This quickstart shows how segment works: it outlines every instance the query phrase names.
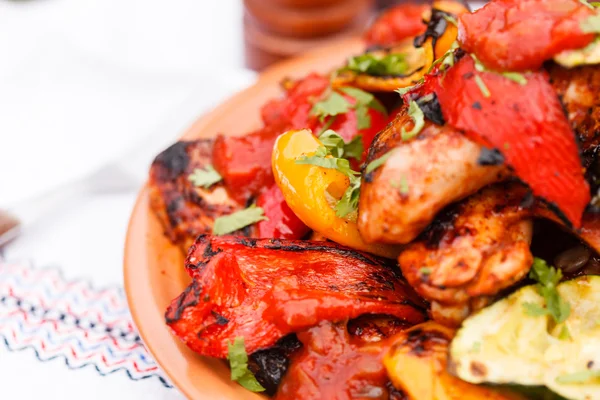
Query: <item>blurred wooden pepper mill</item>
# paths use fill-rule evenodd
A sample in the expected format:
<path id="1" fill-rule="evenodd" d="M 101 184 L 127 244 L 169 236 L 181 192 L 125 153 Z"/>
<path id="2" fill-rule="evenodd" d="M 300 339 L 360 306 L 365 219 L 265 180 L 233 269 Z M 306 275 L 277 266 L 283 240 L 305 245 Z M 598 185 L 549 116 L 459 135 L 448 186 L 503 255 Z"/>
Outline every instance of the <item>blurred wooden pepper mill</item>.
<path id="1" fill-rule="evenodd" d="M 313 48 L 345 37 L 358 36 L 363 32 L 374 10 L 375 0 L 244 0 L 244 33 L 246 66 L 256 70 L 260 70 L 273 63 L 282 59 L 299 54 Z"/>

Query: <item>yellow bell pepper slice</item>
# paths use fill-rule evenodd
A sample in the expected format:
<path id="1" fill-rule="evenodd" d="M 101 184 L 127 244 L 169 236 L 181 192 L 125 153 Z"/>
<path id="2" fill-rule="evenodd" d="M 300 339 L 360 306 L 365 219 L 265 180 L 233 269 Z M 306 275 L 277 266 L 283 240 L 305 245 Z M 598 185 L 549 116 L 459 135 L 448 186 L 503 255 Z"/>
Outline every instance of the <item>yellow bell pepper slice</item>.
<path id="1" fill-rule="evenodd" d="M 390 258 L 397 258 L 401 248 L 397 246 L 365 243 L 359 233 L 356 222 L 348 219 L 338 217 L 334 208 L 336 200 L 340 198 L 349 185 L 349 180 L 346 175 L 336 170 L 309 164 L 297 164 L 296 160 L 301 157 L 313 155 L 322 144 L 308 129 L 298 131 L 290 131 L 280 136 L 275 143 L 272 159 L 272 164 L 275 181 L 282 191 L 287 204 L 298 217 L 309 227 L 325 237 L 342 245 L 359 250 Z"/>
<path id="2" fill-rule="evenodd" d="M 430 321 L 415 326 L 395 336 L 391 340 L 390 350 L 384 357 L 384 365 L 394 386 L 404 391 L 410 400 L 477 400 L 481 399 L 498 400 L 526 400 L 524 396 L 498 388 L 492 388 L 471 384 L 451 375 L 448 371 L 448 347 L 454 335 L 454 330 Z"/>

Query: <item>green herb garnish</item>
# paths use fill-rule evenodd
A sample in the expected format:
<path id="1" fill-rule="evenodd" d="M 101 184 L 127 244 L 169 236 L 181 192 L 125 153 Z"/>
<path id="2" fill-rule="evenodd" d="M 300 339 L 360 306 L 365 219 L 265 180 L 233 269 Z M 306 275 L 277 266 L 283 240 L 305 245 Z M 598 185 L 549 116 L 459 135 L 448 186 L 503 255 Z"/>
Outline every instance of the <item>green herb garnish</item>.
<path id="1" fill-rule="evenodd" d="M 206 165 L 203 170 L 198 168 L 194 169 L 193 173 L 188 176 L 188 180 L 191 181 L 194 186 L 198 187 L 202 187 L 206 189 L 222 180 L 221 175 L 214 169 L 212 165 Z"/>
<path id="2" fill-rule="evenodd" d="M 335 207 L 337 217 L 343 218 L 357 209 L 361 182 L 359 172 L 352 170 L 349 161 L 341 156 L 350 157 L 362 157 L 362 139 L 359 137 L 346 144 L 341 137 L 332 131 L 326 131 L 319 139 L 325 144 L 318 148 L 314 155 L 310 156 L 303 156 L 296 159 L 295 164 L 308 164 L 330 169 L 334 169 L 344 174 L 349 178 L 350 184 Z M 340 155 L 340 157 L 335 156 Z"/>
<path id="3" fill-rule="evenodd" d="M 311 114 L 315 115 L 322 121 L 324 121 L 326 117 L 334 117 L 338 115 L 347 113 L 351 107 L 350 103 L 340 94 L 334 91 L 332 91 L 328 96 L 321 101 L 314 104 L 311 110 Z"/>
<path id="4" fill-rule="evenodd" d="M 319 140 L 331 155 L 336 158 L 353 158 L 359 161 L 362 157 L 362 154 L 364 150 L 362 139 L 362 135 L 355 136 L 349 143 L 345 143 L 342 137 L 332 130 L 328 130 L 319 135 Z"/>
<path id="5" fill-rule="evenodd" d="M 372 172 L 376 169 L 383 165 L 393 154 L 393 150 L 370 162 L 367 166 L 365 170 L 366 175 L 367 174 Z"/>
<path id="6" fill-rule="evenodd" d="M 362 73 L 375 76 L 397 76 L 407 74 L 409 67 L 409 65 L 404 54 L 398 53 L 388 54 L 382 57 L 369 53 L 349 58 L 346 67 L 342 68 L 342 71 L 351 71 L 357 73 Z"/>
<path id="7" fill-rule="evenodd" d="M 474 78 L 477 85 L 484 96 L 484 97 L 488 98 L 492 95 L 491 94 L 489 90 L 483 81 L 480 75 L 475 75 L 475 78 Z"/>
<path id="8" fill-rule="evenodd" d="M 414 123 L 413 129 L 407 132 L 403 126 L 401 132 L 401 136 L 402 140 L 408 140 L 413 138 L 419 134 L 425 125 L 424 116 L 423 112 L 415 101 L 411 100 L 409 104 L 408 114 L 412 119 Z"/>
<path id="9" fill-rule="evenodd" d="M 310 114 L 317 116 L 322 121 L 329 117 L 322 131 L 326 131 L 332 124 L 334 118 L 338 115 L 347 113 L 352 108 L 356 109 L 357 123 L 357 129 L 360 130 L 371 127 L 371 118 L 367 110 L 371 108 L 384 114 L 387 115 L 387 111 L 383 105 L 372 94 L 357 88 L 349 87 L 344 87 L 339 90 L 354 99 L 356 104 L 352 105 L 341 94 L 336 91 L 331 91 L 331 93 L 321 101 L 314 104 Z"/>
<path id="10" fill-rule="evenodd" d="M 260 207 L 259 208 L 253 205 L 245 209 L 238 211 L 229 215 L 220 217 L 215 220 L 213 228 L 213 235 L 223 235 L 234 232 L 245 227 L 264 220 L 269 220 L 264 214 L 264 210 Z"/>
<path id="11" fill-rule="evenodd" d="M 228 343 L 228 354 L 227 358 L 229 361 L 231 372 L 231 380 L 238 382 L 242 386 L 247 389 L 254 392 L 261 392 L 265 390 L 248 368 L 248 356 L 245 348 L 244 337 L 236 337 L 233 343 Z"/>
<path id="12" fill-rule="evenodd" d="M 433 272 L 432 268 L 428 267 L 423 267 L 419 269 L 419 271 L 420 275 L 427 276 L 431 275 L 432 271 Z"/>
<path id="13" fill-rule="evenodd" d="M 335 209 L 336 211 L 336 216 L 343 218 L 357 210 L 360 193 L 361 180 L 360 177 L 351 175 L 349 176 L 350 184 L 348 188 L 344 193 L 341 198 L 336 205 Z"/>
<path id="14" fill-rule="evenodd" d="M 562 278 L 562 274 L 561 270 L 547 265 L 545 261 L 539 258 L 535 258 L 529 276 L 532 279 L 538 282 L 536 286 L 538 293 L 545 299 L 545 308 L 533 303 L 524 303 L 523 306 L 527 315 L 534 316 L 550 315 L 556 323 L 562 323 L 570 316 L 570 306 L 560 295 L 557 289 L 558 284 Z"/>

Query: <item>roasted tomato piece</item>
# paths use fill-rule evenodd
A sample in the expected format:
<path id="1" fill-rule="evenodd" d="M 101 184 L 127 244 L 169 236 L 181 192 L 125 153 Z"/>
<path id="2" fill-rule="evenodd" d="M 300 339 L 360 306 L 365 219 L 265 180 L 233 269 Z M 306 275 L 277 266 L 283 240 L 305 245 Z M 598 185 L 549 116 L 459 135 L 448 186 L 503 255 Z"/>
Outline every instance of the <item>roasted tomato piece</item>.
<path id="1" fill-rule="evenodd" d="M 425 4 L 420 4 L 406 3 L 394 7 L 382 13 L 366 33 L 365 39 L 370 46 L 376 45 L 383 46 L 391 45 L 399 42 L 405 39 L 419 35 L 425 32 L 426 26 L 423 22 L 423 16 L 429 9 L 429 5 Z"/>
<path id="2" fill-rule="evenodd" d="M 517 176 L 532 188 L 533 193 L 558 209 L 559 215 L 575 227 L 580 227 L 583 212 L 590 200 L 589 186 L 584 178 L 582 165 L 576 140 L 557 95 L 544 72 L 531 72 L 522 75 L 525 82 L 518 83 L 500 74 L 476 71 L 475 63 L 470 56 L 464 56 L 449 70 L 426 80 L 436 94 L 445 120 L 451 126 L 462 131 L 473 140 L 489 148 L 494 148 L 501 152 L 507 164 L 513 168 Z"/>
<path id="3" fill-rule="evenodd" d="M 262 221 L 257 224 L 257 236 L 263 238 L 300 239 L 308 234 L 310 230 L 294 213 L 287 204 L 281 190 L 277 185 L 273 185 L 259 196 L 257 200 L 257 206 L 263 208 L 265 215 L 268 219 Z"/>
<path id="4" fill-rule="evenodd" d="M 460 19 L 459 28 L 459 40 L 462 48 L 469 53 L 474 53 L 487 67 L 498 70 L 535 70 L 541 67 L 544 61 L 565 50 L 582 48 L 592 42 L 594 34 L 584 33 L 579 24 L 595 12 L 579 0 L 494 0 L 472 14 L 463 14 Z"/>
<path id="5" fill-rule="evenodd" d="M 274 182 L 271 166 L 271 156 L 273 145 L 276 139 L 285 129 L 275 125 L 266 127 L 241 137 L 229 137 L 220 135 L 215 139 L 212 161 L 214 167 L 222 177 L 228 191 L 241 205 L 245 205 L 251 197 L 255 197 L 265 188 L 271 186 Z"/>
<path id="6" fill-rule="evenodd" d="M 237 337 L 244 337 L 248 354 L 267 348 L 287 334 L 309 328 L 323 320 L 342 321 L 370 313 L 392 315 L 410 324 L 424 320 L 423 303 L 403 280 L 395 267 L 376 257 L 346 248 L 333 243 L 269 239 L 258 240 L 242 238 L 201 236 L 190 250 L 185 266 L 194 279 L 189 287 L 171 304 L 166 313 L 166 321 L 176 335 L 193 350 L 203 355 L 225 358 L 227 354 L 227 344 Z M 271 299 L 280 299 L 280 303 L 274 304 Z"/>
<path id="7" fill-rule="evenodd" d="M 384 352 L 387 348 L 385 341 L 381 342 L 366 343 L 348 333 L 345 323 L 338 323 L 322 322 L 317 326 L 298 334 L 299 340 L 303 343 L 303 347 L 293 361 L 288 370 L 275 397 L 275 400 L 292 400 L 296 399 L 311 400 L 327 399 L 332 400 L 369 399 L 379 399 L 383 400 L 404 398 L 402 393 L 390 385 L 385 368 L 382 362 Z"/>

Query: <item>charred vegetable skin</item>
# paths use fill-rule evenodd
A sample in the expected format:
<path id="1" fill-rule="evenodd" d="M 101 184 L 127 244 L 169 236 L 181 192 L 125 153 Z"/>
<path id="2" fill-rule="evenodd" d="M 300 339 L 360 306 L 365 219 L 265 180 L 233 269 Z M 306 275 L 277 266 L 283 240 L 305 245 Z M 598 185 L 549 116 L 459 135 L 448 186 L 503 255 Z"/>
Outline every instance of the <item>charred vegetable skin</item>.
<path id="1" fill-rule="evenodd" d="M 186 253 L 197 235 L 211 233 L 215 218 L 240 210 L 242 206 L 232 199 L 228 194 L 222 182 L 218 183 L 207 189 L 195 187 L 189 179 L 189 175 L 196 169 L 203 169 L 211 163 L 213 144 L 213 139 L 201 139 L 193 141 L 182 141 L 176 143 L 156 157 L 151 166 L 149 184 L 149 193 L 151 207 L 159 219 L 166 235 L 172 242 L 179 245 Z"/>
<path id="2" fill-rule="evenodd" d="M 204 355 L 225 358 L 227 354 L 227 343 L 240 336 L 246 338 L 246 349 L 248 353 L 268 348 L 288 333 L 297 332 L 316 325 L 322 320 L 341 321 L 368 313 L 389 314 L 409 323 L 421 322 L 424 318 L 422 301 L 401 278 L 394 266 L 379 258 L 331 243 L 266 239 L 260 240 L 235 237 L 218 237 L 200 236 L 187 257 L 186 268 L 194 282 L 171 304 L 166 313 L 166 321 L 176 335 L 193 350 Z"/>

